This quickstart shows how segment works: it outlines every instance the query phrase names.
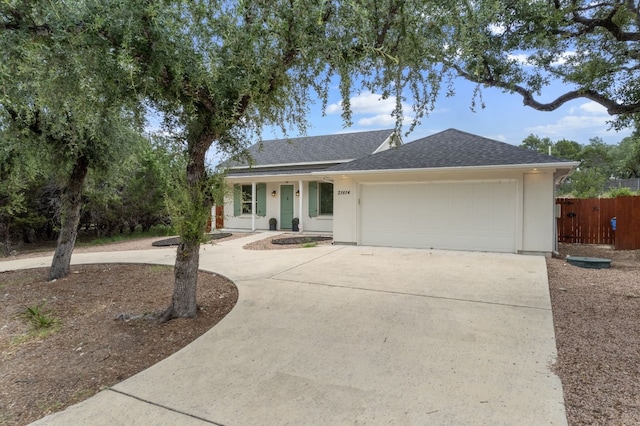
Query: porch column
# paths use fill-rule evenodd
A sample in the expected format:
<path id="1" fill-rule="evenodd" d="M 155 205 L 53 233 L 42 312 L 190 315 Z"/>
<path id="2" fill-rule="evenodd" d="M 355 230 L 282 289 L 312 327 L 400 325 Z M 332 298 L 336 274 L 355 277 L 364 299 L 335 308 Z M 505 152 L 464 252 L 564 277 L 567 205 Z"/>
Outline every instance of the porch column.
<path id="1" fill-rule="evenodd" d="M 303 222 L 303 185 L 301 180 L 300 179 L 298 183 L 299 185 L 299 201 L 298 199 L 299 205 L 298 213 L 299 223 L 299 227 L 300 231 L 304 231 Z"/>
<path id="2" fill-rule="evenodd" d="M 256 199 L 256 183 L 252 181 L 252 199 L 251 197 L 252 203 L 251 209 L 252 215 L 252 231 L 256 231 L 256 222 L 255 224 L 256 218 L 256 204 L 257 206 Z"/>

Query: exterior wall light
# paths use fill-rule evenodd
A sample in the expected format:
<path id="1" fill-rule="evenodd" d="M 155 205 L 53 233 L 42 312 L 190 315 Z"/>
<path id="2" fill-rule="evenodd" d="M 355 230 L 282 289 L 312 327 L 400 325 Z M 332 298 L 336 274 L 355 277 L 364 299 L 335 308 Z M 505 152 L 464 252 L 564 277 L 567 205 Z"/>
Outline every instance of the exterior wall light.
<path id="1" fill-rule="evenodd" d="M 276 192 L 274 189 L 271 194 L 272 197 L 276 197 Z"/>
<path id="2" fill-rule="evenodd" d="M 298 189 L 295 194 L 296 197 L 299 197 L 300 196 L 300 192 Z"/>

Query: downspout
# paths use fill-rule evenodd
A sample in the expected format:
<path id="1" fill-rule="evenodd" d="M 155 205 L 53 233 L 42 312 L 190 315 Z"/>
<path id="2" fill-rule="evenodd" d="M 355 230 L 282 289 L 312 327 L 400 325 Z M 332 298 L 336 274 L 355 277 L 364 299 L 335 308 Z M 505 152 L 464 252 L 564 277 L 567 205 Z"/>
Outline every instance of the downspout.
<path id="1" fill-rule="evenodd" d="M 300 179 L 298 183 L 299 185 L 299 201 L 298 199 L 299 204 L 298 208 L 299 228 L 300 232 L 302 232 L 304 228 L 303 225 L 303 216 L 302 212 L 303 204 L 303 185 L 301 180 Z"/>
<path id="2" fill-rule="evenodd" d="M 252 214 L 252 231 L 256 231 L 256 211 L 255 211 L 257 206 L 256 197 L 256 183 L 252 181 L 252 200 L 251 198 L 252 206 L 251 210 Z"/>

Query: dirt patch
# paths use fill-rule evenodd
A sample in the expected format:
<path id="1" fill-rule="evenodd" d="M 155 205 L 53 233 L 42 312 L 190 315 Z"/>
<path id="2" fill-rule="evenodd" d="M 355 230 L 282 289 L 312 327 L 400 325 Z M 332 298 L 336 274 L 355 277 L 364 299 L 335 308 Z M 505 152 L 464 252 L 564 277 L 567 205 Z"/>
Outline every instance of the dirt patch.
<path id="1" fill-rule="evenodd" d="M 572 266 L 562 259 L 548 259 L 547 262 L 558 354 L 555 370 L 562 380 L 568 421 L 570 425 L 640 424 L 640 328 L 640 250 L 618 251 L 606 246 L 560 244 L 560 255 L 612 258 L 611 268 L 596 270 Z"/>
<path id="2" fill-rule="evenodd" d="M 54 282 L 45 282 L 47 269 L 38 269 L 0 273 L 0 425 L 23 425 L 85 399 L 143 370 L 174 353 L 210 329 L 230 311 L 237 301 L 237 289 L 230 281 L 214 274 L 200 273 L 198 279 L 198 303 L 200 310 L 196 319 L 180 319 L 161 324 L 143 319 L 120 321 L 113 320 L 121 314 L 146 314 L 166 308 L 170 303 L 174 280 L 172 267 L 159 266 L 106 264 L 74 266 L 69 276 Z M 42 306 L 42 310 L 56 320 L 54 331 L 45 336 L 30 332 L 30 327 L 25 320 L 17 315 L 27 307 Z"/>

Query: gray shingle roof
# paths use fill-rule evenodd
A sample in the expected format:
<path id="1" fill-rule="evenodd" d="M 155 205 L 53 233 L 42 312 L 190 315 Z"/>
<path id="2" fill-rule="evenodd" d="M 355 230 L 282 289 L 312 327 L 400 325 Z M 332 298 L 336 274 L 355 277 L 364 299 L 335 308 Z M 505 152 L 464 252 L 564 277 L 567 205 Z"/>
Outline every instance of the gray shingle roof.
<path id="1" fill-rule="evenodd" d="M 337 165 L 325 170 L 329 172 L 412 169 L 440 168 L 449 167 L 467 167 L 554 163 L 571 162 L 523 148 L 453 129 L 449 129 L 439 133 L 381 152 L 350 162 Z"/>
<path id="2" fill-rule="evenodd" d="M 341 134 L 262 141 L 262 150 L 259 143 L 248 148 L 254 160 L 254 167 L 269 165 L 305 163 L 310 162 L 326 162 L 330 163 L 359 158 L 371 154 L 393 133 L 393 128 L 383 130 Z M 230 163 L 230 167 L 248 166 L 248 163 L 236 163 Z"/>

